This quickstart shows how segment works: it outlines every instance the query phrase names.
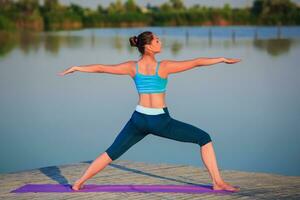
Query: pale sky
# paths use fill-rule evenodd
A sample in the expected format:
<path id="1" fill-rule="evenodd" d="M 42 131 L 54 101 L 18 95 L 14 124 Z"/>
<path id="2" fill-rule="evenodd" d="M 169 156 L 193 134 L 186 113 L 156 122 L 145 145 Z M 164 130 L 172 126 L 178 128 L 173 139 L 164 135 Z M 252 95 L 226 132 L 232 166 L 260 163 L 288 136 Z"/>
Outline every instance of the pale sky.
<path id="1" fill-rule="evenodd" d="M 183 0 L 184 4 L 188 7 L 189 7 L 195 4 L 206 5 L 204 6 L 222 7 L 225 3 L 229 3 L 232 7 L 240 7 L 251 6 L 253 1 L 254 0 Z M 65 0 L 61 0 L 59 1 L 63 4 L 69 4 L 70 2 L 75 3 L 84 7 L 96 8 L 98 6 L 97 5 L 101 4 L 104 8 L 108 6 L 110 2 L 115 2 L 115 0 Z M 148 2 L 152 5 L 158 5 L 164 2 L 168 2 L 168 0 L 136 0 L 135 2 L 141 6 L 145 6 Z M 292 0 L 292 1 L 298 3 L 296 4 L 300 4 L 300 0 Z M 126 2 L 126 0 L 121 0 L 122 2 Z"/>

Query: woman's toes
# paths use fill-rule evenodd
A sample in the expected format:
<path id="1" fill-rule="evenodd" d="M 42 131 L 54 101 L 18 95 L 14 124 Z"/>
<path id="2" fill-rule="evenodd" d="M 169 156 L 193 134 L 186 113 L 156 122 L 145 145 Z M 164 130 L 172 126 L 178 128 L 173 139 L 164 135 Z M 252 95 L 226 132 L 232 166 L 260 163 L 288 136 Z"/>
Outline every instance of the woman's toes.
<path id="1" fill-rule="evenodd" d="M 240 191 L 240 188 L 237 188 L 232 186 L 228 183 L 226 182 L 222 182 L 224 183 L 216 184 L 213 186 L 213 190 L 223 190 L 232 191 L 237 192 L 235 191 Z"/>
<path id="2" fill-rule="evenodd" d="M 82 188 L 81 185 L 82 185 L 79 181 L 75 181 L 74 186 L 73 184 L 72 189 L 77 191 L 81 189 Z"/>
<path id="3" fill-rule="evenodd" d="M 72 187 L 72 191 L 73 190 L 77 191 L 79 189 L 73 185 Z"/>

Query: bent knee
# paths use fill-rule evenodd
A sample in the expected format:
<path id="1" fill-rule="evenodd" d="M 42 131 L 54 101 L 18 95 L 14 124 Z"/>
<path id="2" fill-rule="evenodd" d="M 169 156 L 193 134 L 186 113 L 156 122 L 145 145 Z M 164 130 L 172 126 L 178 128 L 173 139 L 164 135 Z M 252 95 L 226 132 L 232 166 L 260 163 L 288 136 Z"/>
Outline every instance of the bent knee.
<path id="1" fill-rule="evenodd" d="M 121 156 L 121 155 L 122 154 L 117 151 L 110 148 L 109 148 L 105 151 L 106 153 L 112 161 L 116 160 L 117 159 Z"/>
<path id="2" fill-rule="evenodd" d="M 205 133 L 198 142 L 199 146 L 201 147 L 208 143 L 212 141 L 212 139 L 210 135 L 211 134 Z"/>

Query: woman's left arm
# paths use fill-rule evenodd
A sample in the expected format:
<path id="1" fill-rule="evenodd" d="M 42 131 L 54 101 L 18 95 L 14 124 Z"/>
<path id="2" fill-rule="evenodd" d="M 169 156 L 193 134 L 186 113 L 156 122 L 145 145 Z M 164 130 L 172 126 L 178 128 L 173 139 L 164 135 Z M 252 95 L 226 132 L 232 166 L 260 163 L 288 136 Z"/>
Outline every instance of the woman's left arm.
<path id="1" fill-rule="evenodd" d="M 60 75 L 64 75 L 70 73 L 72 73 L 76 71 L 92 73 L 108 73 L 112 74 L 129 75 L 131 72 L 131 67 L 134 63 L 134 61 L 128 61 L 118 64 L 107 65 L 99 64 L 94 64 L 78 66 L 73 66 L 67 69 L 60 73 Z"/>

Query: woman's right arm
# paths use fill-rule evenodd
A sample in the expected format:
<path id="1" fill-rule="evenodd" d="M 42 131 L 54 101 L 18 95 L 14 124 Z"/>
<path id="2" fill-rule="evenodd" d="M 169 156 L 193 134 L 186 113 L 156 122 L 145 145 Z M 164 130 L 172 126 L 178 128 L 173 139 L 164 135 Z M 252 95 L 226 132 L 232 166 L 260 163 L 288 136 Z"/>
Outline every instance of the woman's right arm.
<path id="1" fill-rule="evenodd" d="M 223 62 L 228 64 L 232 64 L 240 61 L 240 59 L 233 59 L 221 57 L 212 58 L 202 57 L 198 57 L 198 58 L 187 60 L 180 61 L 168 60 L 164 60 L 160 62 L 165 66 L 165 68 L 168 74 L 181 72 L 195 68 L 195 67 L 212 65 Z"/>

